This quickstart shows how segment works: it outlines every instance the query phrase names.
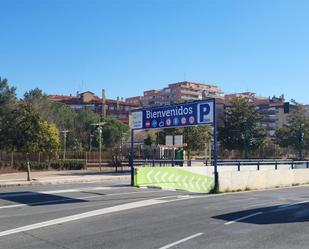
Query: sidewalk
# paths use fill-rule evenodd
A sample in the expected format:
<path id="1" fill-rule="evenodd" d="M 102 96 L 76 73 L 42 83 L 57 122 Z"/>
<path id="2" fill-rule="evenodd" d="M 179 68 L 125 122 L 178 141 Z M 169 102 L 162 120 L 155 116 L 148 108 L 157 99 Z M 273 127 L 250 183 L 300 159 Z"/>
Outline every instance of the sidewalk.
<path id="1" fill-rule="evenodd" d="M 88 169 L 89 170 L 53 171 L 45 171 L 31 172 L 32 181 L 27 181 L 27 173 L 23 172 L 4 174 L 0 174 L 0 187 L 14 186 L 33 185 L 61 184 L 70 183 L 78 183 L 108 181 L 115 181 L 130 182 L 130 173 L 107 173 L 101 172 L 97 169 Z"/>

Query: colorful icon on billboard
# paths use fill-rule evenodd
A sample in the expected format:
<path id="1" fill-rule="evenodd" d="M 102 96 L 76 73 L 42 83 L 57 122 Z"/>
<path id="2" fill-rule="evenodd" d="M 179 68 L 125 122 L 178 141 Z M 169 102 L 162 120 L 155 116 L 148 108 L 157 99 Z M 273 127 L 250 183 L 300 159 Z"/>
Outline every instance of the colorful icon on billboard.
<path id="1" fill-rule="evenodd" d="M 187 117 L 182 117 L 181 120 L 181 124 L 184 125 L 185 125 L 187 121 L 186 118 Z"/>
<path id="2" fill-rule="evenodd" d="M 150 127 L 150 120 L 146 120 L 145 125 L 146 127 Z"/>
<path id="3" fill-rule="evenodd" d="M 194 124 L 195 120 L 194 116 L 190 116 L 189 121 L 190 124 Z"/>
<path id="4" fill-rule="evenodd" d="M 176 126 L 179 124 L 179 118 L 177 117 L 176 116 L 173 120 L 173 125 Z"/>
<path id="5" fill-rule="evenodd" d="M 164 125 L 164 121 L 162 119 L 159 123 L 159 127 L 163 127 Z"/>
<path id="6" fill-rule="evenodd" d="M 153 128 L 157 127 L 157 120 L 152 120 L 152 126 Z"/>
<path id="7" fill-rule="evenodd" d="M 167 118 L 166 121 L 166 125 L 169 126 L 171 125 L 172 121 L 170 118 Z"/>

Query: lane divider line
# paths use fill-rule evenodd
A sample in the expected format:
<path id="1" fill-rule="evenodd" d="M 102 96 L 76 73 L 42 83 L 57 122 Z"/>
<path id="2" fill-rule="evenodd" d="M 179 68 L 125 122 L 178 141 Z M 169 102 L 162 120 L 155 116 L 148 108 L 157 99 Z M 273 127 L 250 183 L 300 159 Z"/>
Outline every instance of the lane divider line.
<path id="1" fill-rule="evenodd" d="M 248 219 L 248 218 L 262 214 L 264 212 L 258 212 L 242 217 L 238 218 L 234 220 L 224 223 L 224 225 L 229 225 L 242 220 Z"/>
<path id="2" fill-rule="evenodd" d="M 192 235 L 182 239 L 174 242 L 172 243 L 159 248 L 160 249 L 167 249 L 175 246 L 182 243 L 200 236 L 204 234 L 202 233 L 198 233 L 193 235 Z"/>
<path id="3" fill-rule="evenodd" d="M 156 199 L 151 199 L 123 204 L 105 208 L 95 210 L 78 214 L 50 220 L 20 227 L 0 232 L 0 237 L 23 232 L 36 229 L 50 226 L 74 221 L 92 217 L 113 213 L 122 211 L 127 210 L 150 206 L 160 204 L 172 202 L 176 201 L 185 200 L 183 199 L 177 199 L 170 200 Z"/>
<path id="4" fill-rule="evenodd" d="M 308 203 L 309 201 L 302 201 L 298 202 L 289 204 L 282 205 L 278 207 L 280 209 L 289 207 L 302 204 L 304 203 Z"/>
<path id="5" fill-rule="evenodd" d="M 151 193 L 162 192 L 160 191 L 143 191 L 141 192 L 134 192 L 120 193 L 116 193 L 108 194 L 101 196 L 95 195 L 80 197 L 78 197 L 70 199 L 70 197 L 67 198 L 69 199 L 59 199 L 47 201 L 35 202 L 24 204 L 16 204 L 10 205 L 0 206 L 0 209 L 5 209 L 21 207 L 35 205 L 40 205 L 56 203 L 62 202 L 60 203 L 70 202 L 74 203 L 75 200 L 77 202 L 81 200 L 93 199 L 103 197 L 112 196 L 125 195 L 136 194 L 147 193 Z"/>
<path id="6" fill-rule="evenodd" d="M 1 194 L 0 193 L 0 198 L 14 197 L 27 196 L 39 195 L 46 194 L 52 194 L 69 193 L 78 192 L 94 190 L 103 190 L 120 189 L 116 187 L 89 187 L 91 188 L 87 188 L 69 189 L 56 190 L 46 191 L 28 192 L 23 192 L 11 193 L 5 194 L 7 193 Z"/>

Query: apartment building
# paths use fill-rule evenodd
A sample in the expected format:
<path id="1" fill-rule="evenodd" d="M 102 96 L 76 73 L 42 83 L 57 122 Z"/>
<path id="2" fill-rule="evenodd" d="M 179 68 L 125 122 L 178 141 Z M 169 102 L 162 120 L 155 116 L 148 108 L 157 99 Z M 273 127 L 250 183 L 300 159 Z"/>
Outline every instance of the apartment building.
<path id="1" fill-rule="evenodd" d="M 268 137 L 274 138 L 276 129 L 280 128 L 287 123 L 288 119 L 288 114 L 284 113 L 284 104 L 285 102 L 283 97 L 276 97 L 268 98 L 256 96 L 256 94 L 251 92 L 245 92 L 243 93 L 239 93 L 229 94 L 225 95 L 225 105 L 226 107 L 230 106 L 232 100 L 237 97 L 242 97 L 247 98 L 254 106 L 255 104 L 256 109 L 261 116 L 261 120 L 259 124 L 262 127 L 266 130 Z"/>
<path id="2" fill-rule="evenodd" d="M 179 82 L 170 84 L 166 87 L 162 89 L 158 90 L 152 90 L 144 91 L 144 96 L 139 96 L 128 98 L 127 97 L 126 102 L 131 103 L 136 103 L 134 104 L 142 103 L 144 107 L 154 106 L 167 105 L 175 103 L 183 102 L 187 101 L 198 100 L 209 98 L 223 98 L 223 94 L 219 87 L 213 85 L 201 83 L 186 81 L 182 81 L 184 82 Z"/>
<path id="3" fill-rule="evenodd" d="M 93 93 L 89 91 L 85 91 L 87 92 L 79 93 L 75 96 L 51 95 L 48 96 L 48 99 L 52 101 L 64 103 L 71 107 L 72 109 L 76 110 L 85 109 L 89 110 L 105 115 L 113 117 L 124 123 L 129 124 L 129 115 L 131 110 L 142 107 L 138 104 L 126 102 L 122 99 L 117 98 L 117 100 L 107 99 L 98 97 Z"/>

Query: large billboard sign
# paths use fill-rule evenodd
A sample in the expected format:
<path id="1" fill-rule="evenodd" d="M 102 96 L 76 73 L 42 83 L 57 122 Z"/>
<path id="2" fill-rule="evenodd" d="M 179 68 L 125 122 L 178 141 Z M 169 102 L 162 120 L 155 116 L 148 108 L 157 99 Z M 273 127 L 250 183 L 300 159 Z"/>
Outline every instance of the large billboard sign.
<path id="1" fill-rule="evenodd" d="M 132 111 L 131 128 L 135 130 L 142 129 L 156 129 L 165 128 L 180 127 L 201 125 L 208 124 L 213 124 L 214 120 L 214 100 L 205 100 L 201 101 L 164 106 L 142 109 Z"/>

